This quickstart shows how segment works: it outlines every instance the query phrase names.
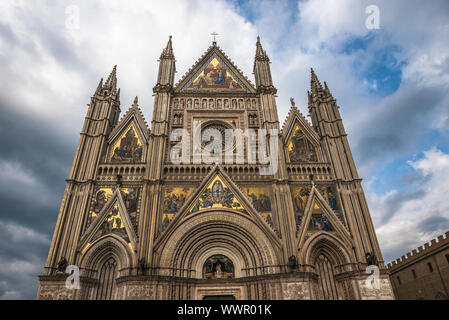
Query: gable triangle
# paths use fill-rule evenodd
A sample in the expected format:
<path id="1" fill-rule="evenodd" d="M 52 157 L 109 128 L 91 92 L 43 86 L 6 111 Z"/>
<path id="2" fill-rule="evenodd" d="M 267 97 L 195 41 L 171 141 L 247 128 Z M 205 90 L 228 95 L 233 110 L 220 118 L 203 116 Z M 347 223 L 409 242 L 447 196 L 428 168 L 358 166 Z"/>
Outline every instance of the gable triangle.
<path id="1" fill-rule="evenodd" d="M 315 233 L 320 232 L 325 232 L 333 234 L 340 238 L 344 242 L 347 244 L 352 244 L 351 236 L 345 227 L 315 186 L 312 186 L 312 188 L 306 204 L 305 211 L 299 230 L 300 230 L 298 237 L 299 246 L 301 247 L 308 238 Z"/>
<path id="2" fill-rule="evenodd" d="M 130 163 L 143 162 L 144 160 L 145 149 L 148 142 L 149 132 L 147 125 L 140 111 L 135 104 L 128 111 L 111 133 L 109 136 L 109 148 L 106 160 L 108 162 L 123 162 Z"/>
<path id="3" fill-rule="evenodd" d="M 255 89 L 248 79 L 235 66 L 217 46 L 213 45 L 206 53 L 189 71 L 180 81 L 176 86 L 175 91 L 179 92 L 196 93 L 255 93 Z"/>
<path id="4" fill-rule="evenodd" d="M 242 192 L 232 181 L 218 164 L 211 171 L 198 188 L 185 202 L 183 206 L 164 229 L 161 237 L 157 239 L 158 243 L 162 242 L 162 238 L 166 237 L 177 225 L 181 224 L 183 219 L 206 210 L 230 210 L 237 211 L 250 218 L 261 228 L 267 232 L 278 243 L 279 237 L 269 224 L 252 206 L 250 202 Z"/>
<path id="5" fill-rule="evenodd" d="M 124 241 L 132 250 L 136 250 L 136 236 L 132 222 L 129 216 L 119 188 L 116 188 L 111 198 L 107 202 L 99 213 L 91 223 L 82 237 L 80 243 L 79 248 L 83 254 L 91 244 L 104 236 L 112 235 L 118 237 Z"/>

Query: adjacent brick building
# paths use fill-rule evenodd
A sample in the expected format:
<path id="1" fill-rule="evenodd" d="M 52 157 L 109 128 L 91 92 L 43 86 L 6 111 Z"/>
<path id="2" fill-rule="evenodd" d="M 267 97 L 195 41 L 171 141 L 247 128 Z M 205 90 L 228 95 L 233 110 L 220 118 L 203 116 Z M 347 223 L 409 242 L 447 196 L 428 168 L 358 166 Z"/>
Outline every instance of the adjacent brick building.
<path id="1" fill-rule="evenodd" d="M 390 273 L 390 278 L 396 298 L 402 300 L 447 300 L 449 296 L 449 232 L 446 232 L 445 237 L 441 236 L 435 239 L 421 247 L 410 252 L 388 265 Z"/>

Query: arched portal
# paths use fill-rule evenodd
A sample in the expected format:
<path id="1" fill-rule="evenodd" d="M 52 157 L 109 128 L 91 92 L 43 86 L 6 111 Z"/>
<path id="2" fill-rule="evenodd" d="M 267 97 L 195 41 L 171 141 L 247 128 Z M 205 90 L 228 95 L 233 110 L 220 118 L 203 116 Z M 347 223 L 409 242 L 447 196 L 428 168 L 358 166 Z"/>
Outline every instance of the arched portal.
<path id="1" fill-rule="evenodd" d="M 320 254 L 317 259 L 315 263 L 315 269 L 318 274 L 318 281 L 320 293 L 324 300 L 338 300 L 337 286 L 336 288 L 335 277 L 334 266 L 332 262 L 324 254 Z"/>
<path id="2" fill-rule="evenodd" d="M 354 291 L 351 282 L 341 277 L 337 280 L 338 276 L 343 274 L 347 271 L 352 261 L 356 261 L 350 250 L 348 245 L 336 236 L 326 232 L 318 232 L 313 235 L 305 242 L 301 260 L 308 265 L 314 266 L 314 270 L 317 276 L 316 289 L 317 287 L 317 298 L 326 300 L 349 299 L 354 299 Z"/>
<path id="3" fill-rule="evenodd" d="M 120 237 L 113 235 L 108 235 L 98 239 L 98 240 L 91 244 L 81 258 L 80 264 L 83 276 L 96 280 L 96 282 L 86 294 L 88 299 L 107 300 L 112 300 L 117 298 L 117 290 L 116 279 L 120 276 L 126 274 L 127 270 L 135 263 L 134 258 L 126 242 Z"/>
<path id="4" fill-rule="evenodd" d="M 111 257 L 105 261 L 100 270 L 98 284 L 96 290 L 96 300 L 110 300 L 114 298 L 113 293 L 115 293 L 115 280 L 117 277 L 117 264 L 116 260 L 112 257 Z"/>

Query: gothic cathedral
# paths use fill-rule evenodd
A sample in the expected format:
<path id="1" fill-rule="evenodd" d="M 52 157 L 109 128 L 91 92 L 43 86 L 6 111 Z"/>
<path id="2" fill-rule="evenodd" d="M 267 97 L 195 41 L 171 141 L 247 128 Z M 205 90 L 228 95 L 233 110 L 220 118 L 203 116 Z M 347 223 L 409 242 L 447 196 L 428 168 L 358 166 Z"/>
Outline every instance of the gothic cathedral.
<path id="1" fill-rule="evenodd" d="M 325 82 L 323 86 L 312 69 L 308 106 L 311 124 L 295 106 L 294 101 L 284 124 L 280 127 L 276 104 L 276 90 L 272 81 L 269 59 L 258 38 L 254 63 L 255 85 L 239 70 L 214 41 L 210 47 L 178 83 L 174 83 L 175 61 L 171 36 L 160 57 L 151 127 L 147 124 L 136 100 L 120 119 L 120 103 L 115 66 L 105 82 L 101 80 L 91 99 L 62 201 L 44 272 L 40 277 L 39 299 L 393 299 L 393 294 L 362 187 L 355 165 L 337 104 Z M 229 161 L 191 161 L 199 151 L 210 150 L 203 141 L 189 152 L 187 147 L 194 145 L 191 135 L 199 132 L 199 136 L 208 129 L 234 143 L 223 145 Z M 254 145 L 277 164 L 275 170 L 267 171 L 267 165 L 253 159 L 249 151 Z M 176 132 L 187 132 L 181 151 L 183 161 L 171 161 L 180 144 L 174 138 Z M 231 131 L 265 133 L 256 135 L 246 134 L 242 145 L 227 137 Z M 368 267 L 378 270 L 378 286 L 370 286 Z M 79 273 L 79 285 L 68 286 L 65 279 Z M 236 149 L 246 150 L 238 162 Z"/>

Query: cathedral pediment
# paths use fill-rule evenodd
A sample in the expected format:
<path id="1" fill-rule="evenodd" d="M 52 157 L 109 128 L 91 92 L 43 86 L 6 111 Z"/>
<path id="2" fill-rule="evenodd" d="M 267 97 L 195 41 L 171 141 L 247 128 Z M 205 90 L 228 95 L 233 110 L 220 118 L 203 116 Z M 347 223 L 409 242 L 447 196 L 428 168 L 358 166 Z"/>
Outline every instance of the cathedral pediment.
<path id="1" fill-rule="evenodd" d="M 179 82 L 175 88 L 175 92 L 194 93 L 255 93 L 255 89 L 248 79 L 241 72 L 216 45 L 212 45 L 209 49 Z"/>
<path id="2" fill-rule="evenodd" d="M 95 242 L 99 239 L 108 235 L 117 237 L 124 241 L 129 246 L 131 250 L 135 250 L 137 243 L 135 231 L 132 221 L 128 213 L 127 207 L 122 197 L 120 188 L 116 188 L 99 213 L 94 216 L 86 231 L 82 237 L 78 249 L 83 253 Z"/>
<path id="3" fill-rule="evenodd" d="M 320 146 L 320 139 L 318 135 L 309 123 L 294 105 L 293 105 L 286 120 L 282 129 L 282 136 L 286 150 L 286 160 L 291 163 L 312 162 L 320 162 L 324 161 Z"/>
<path id="4" fill-rule="evenodd" d="M 278 237 L 272 228 L 270 223 L 271 215 L 271 211 L 269 214 L 270 219 L 264 219 L 264 215 L 254 208 L 247 196 L 240 190 L 238 186 L 234 184 L 229 176 L 217 165 L 203 181 L 199 187 L 189 196 L 182 207 L 178 212 L 174 214 L 173 218 L 168 220 L 166 224 L 162 223 L 162 232 L 166 234 L 187 220 L 192 216 L 204 212 L 209 212 L 215 210 L 218 212 L 223 211 L 231 211 L 235 213 L 244 215 L 252 220 L 256 223 L 263 229 L 277 239 Z M 266 216 L 268 213 L 264 212 Z"/>
<path id="5" fill-rule="evenodd" d="M 344 242 L 347 244 L 352 244 L 351 236 L 341 221 L 341 220 L 333 210 L 317 188 L 316 186 L 312 186 L 309 194 L 306 200 L 304 211 L 304 214 L 300 217 L 301 221 L 299 229 L 298 240 L 298 244 L 300 248 L 313 234 L 320 232 L 325 232 L 333 234 L 340 238 Z"/>
<path id="6" fill-rule="evenodd" d="M 148 142 L 149 136 L 149 131 L 144 118 L 137 104 L 137 96 L 133 105 L 127 112 L 114 129 L 109 136 L 108 142 L 109 144 L 109 149 L 106 158 L 106 162 L 125 163 L 129 163 L 144 162 L 144 150 Z"/>

